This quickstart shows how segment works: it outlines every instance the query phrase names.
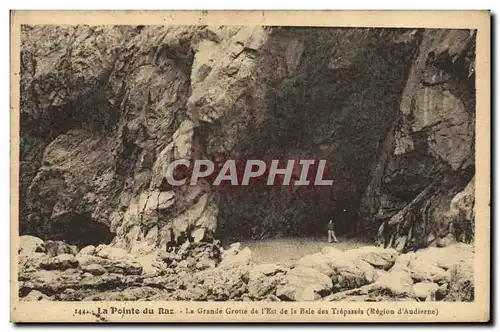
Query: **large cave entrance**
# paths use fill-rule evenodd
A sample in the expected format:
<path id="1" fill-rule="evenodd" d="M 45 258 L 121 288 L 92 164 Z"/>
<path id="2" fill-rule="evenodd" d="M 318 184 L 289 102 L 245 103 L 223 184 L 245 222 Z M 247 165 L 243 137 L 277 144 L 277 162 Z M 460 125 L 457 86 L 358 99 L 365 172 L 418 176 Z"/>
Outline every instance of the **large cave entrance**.
<path id="1" fill-rule="evenodd" d="M 320 186 L 294 187 L 256 185 L 237 190 L 217 190 L 219 200 L 218 236 L 229 241 L 239 241 L 290 236 L 312 236 L 324 233 L 326 224 L 330 218 L 335 220 L 338 233 L 349 236 L 364 237 L 357 231 L 357 218 L 360 199 L 370 179 L 370 171 L 377 160 L 381 145 L 397 116 L 401 96 L 408 74 L 415 45 L 394 42 L 394 31 L 371 29 L 336 29 L 290 28 L 281 31 L 273 37 L 282 41 L 299 40 L 303 48 L 300 61 L 294 74 L 279 81 L 267 80 L 267 93 L 265 98 L 266 118 L 263 123 L 248 129 L 248 134 L 239 141 L 236 154 L 251 159 L 310 159 L 327 161 L 327 173 L 334 182 L 332 186 Z M 271 39 L 270 45 L 277 44 Z"/>

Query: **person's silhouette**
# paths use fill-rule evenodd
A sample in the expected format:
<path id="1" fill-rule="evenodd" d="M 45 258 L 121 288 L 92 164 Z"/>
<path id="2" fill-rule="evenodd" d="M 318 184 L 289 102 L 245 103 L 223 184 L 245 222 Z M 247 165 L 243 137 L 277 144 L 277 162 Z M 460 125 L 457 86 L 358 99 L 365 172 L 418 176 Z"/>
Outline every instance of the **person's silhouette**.
<path id="1" fill-rule="evenodd" d="M 328 238 L 328 242 L 331 243 L 333 239 L 333 242 L 338 243 L 338 239 L 336 238 L 335 231 L 335 224 L 332 222 L 334 221 L 330 219 L 328 224 L 327 225 Z"/>

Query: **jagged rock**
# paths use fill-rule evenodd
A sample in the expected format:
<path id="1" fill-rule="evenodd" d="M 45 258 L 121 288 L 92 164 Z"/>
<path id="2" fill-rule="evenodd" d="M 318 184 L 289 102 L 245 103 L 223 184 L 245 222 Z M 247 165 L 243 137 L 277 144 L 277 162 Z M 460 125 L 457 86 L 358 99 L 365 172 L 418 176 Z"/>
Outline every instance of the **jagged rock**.
<path id="1" fill-rule="evenodd" d="M 173 291 L 179 288 L 178 284 L 178 280 L 174 274 L 173 275 L 173 271 L 170 271 L 170 273 L 165 273 L 165 275 L 158 276 L 152 277 L 148 277 L 143 279 L 143 285 L 157 288 L 164 289 L 168 291 Z"/>
<path id="2" fill-rule="evenodd" d="M 471 243 L 474 239 L 475 235 L 475 178 L 474 176 L 464 189 L 464 190 L 455 195 L 451 201 L 449 214 L 451 219 L 453 222 L 453 229 L 457 239 L 463 242 Z"/>
<path id="3" fill-rule="evenodd" d="M 36 290 L 33 290 L 27 295 L 20 300 L 24 301 L 51 301 L 52 299 L 44 294 Z"/>
<path id="4" fill-rule="evenodd" d="M 191 235 L 193 238 L 194 243 L 198 243 L 202 241 L 205 235 L 205 230 L 204 228 L 201 228 L 194 230 Z"/>
<path id="5" fill-rule="evenodd" d="M 37 237 L 28 235 L 24 235 L 19 237 L 19 247 L 18 251 L 19 255 L 25 255 L 36 252 L 37 253 L 44 253 L 45 251 L 44 241 Z"/>
<path id="6" fill-rule="evenodd" d="M 474 264 L 470 261 L 466 261 L 468 262 L 463 262 L 453 265 L 451 269 L 451 276 L 449 286 L 449 290 L 448 294 L 445 299 L 447 301 L 463 301 L 470 302 L 474 301 L 475 295 L 474 270 Z"/>
<path id="7" fill-rule="evenodd" d="M 71 254 L 62 254 L 57 256 L 49 258 L 41 262 L 40 265 L 41 268 L 47 270 L 64 270 L 78 267 L 79 263 L 75 256 Z"/>
<path id="8" fill-rule="evenodd" d="M 421 300 L 431 300 L 431 301 L 435 300 L 435 296 L 437 291 L 439 290 L 439 286 L 435 283 L 427 282 L 418 282 L 413 285 L 413 292 L 416 298 L 420 299 Z"/>
<path id="9" fill-rule="evenodd" d="M 329 277 L 314 269 L 305 267 L 296 267 L 288 272 L 284 277 L 283 284 L 279 285 L 276 291 L 276 296 L 283 300 L 302 301 L 308 301 L 317 299 L 317 296 L 321 297 L 329 294 L 333 286 L 332 281 Z"/>

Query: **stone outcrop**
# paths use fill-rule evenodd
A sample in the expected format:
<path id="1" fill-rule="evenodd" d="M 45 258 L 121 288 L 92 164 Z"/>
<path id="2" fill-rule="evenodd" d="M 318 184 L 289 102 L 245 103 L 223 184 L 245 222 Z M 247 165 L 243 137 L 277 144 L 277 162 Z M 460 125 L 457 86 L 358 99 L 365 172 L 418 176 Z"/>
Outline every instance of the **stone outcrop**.
<path id="1" fill-rule="evenodd" d="M 416 56 L 414 60 L 403 92 L 398 114 L 380 152 L 379 160 L 372 170 L 372 179 L 363 196 L 360 211 L 361 229 L 378 231 L 378 241 L 382 245 L 404 250 L 438 244 L 446 245 L 450 221 L 454 226 L 454 238 L 471 243 L 473 235 L 470 225 L 473 221 L 474 187 L 472 178 L 474 174 L 475 114 L 475 79 L 474 72 L 475 32 L 465 30 L 431 30 L 423 31 Z M 462 194 L 455 198 L 464 188 L 469 194 Z"/>
<path id="2" fill-rule="evenodd" d="M 458 244 L 442 248 L 430 248 L 409 254 L 398 255 L 394 249 L 367 247 L 343 251 L 326 247 L 321 252 L 301 258 L 290 267 L 280 263 L 254 264 L 251 259 L 251 251 L 236 244 L 226 249 L 212 243 L 200 242 L 174 248 L 171 252 L 157 251 L 150 253 L 131 253 L 119 248 L 109 246 L 87 247 L 81 250 L 75 255 L 67 254 L 51 257 L 47 251 L 25 252 L 24 260 L 19 265 L 19 295 L 23 301 L 131 300 L 260 301 L 474 301 L 473 265 L 473 249 L 470 245 Z M 374 257 L 391 257 L 391 265 L 374 261 Z"/>

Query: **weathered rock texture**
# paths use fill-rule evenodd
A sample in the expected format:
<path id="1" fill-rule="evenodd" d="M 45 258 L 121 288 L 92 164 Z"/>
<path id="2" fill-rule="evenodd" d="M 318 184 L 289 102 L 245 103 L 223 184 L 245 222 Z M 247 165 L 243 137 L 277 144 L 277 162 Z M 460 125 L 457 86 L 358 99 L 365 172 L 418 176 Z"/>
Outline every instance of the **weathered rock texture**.
<path id="1" fill-rule="evenodd" d="M 80 247 L 108 243 L 135 252 L 148 252 L 187 237 L 208 241 L 214 236 L 246 238 L 313 233 L 321 228 L 326 218 L 345 209 L 345 216 L 338 216 L 339 230 L 374 236 L 383 222 L 379 238 L 385 245 L 402 248 L 420 245 L 429 240 L 429 235 L 439 238 L 449 219 L 460 219 L 463 229 L 473 222 L 473 182 L 460 197 L 453 199 L 472 178 L 474 171 L 474 32 L 463 30 L 337 29 L 279 27 L 129 26 L 25 26 L 22 30 L 21 65 L 21 232 L 55 240 L 61 239 Z M 241 189 L 227 186 L 212 188 L 205 179 L 192 186 L 170 187 L 165 180 L 166 168 L 173 159 L 211 159 L 220 165 L 227 159 L 328 159 L 327 172 L 335 184 L 327 189 L 254 186 Z"/>
<path id="2" fill-rule="evenodd" d="M 378 243 L 400 249 L 422 247 L 432 244 L 445 245 L 445 237 L 451 232 L 456 237 L 471 242 L 474 225 L 474 184 L 473 177 L 475 170 L 475 79 L 474 74 L 475 32 L 467 30 L 427 30 L 419 34 L 421 41 L 402 95 L 398 114 L 379 154 L 379 161 L 373 168 L 371 181 L 364 194 L 360 208 L 361 229 L 374 230 L 378 228 Z M 467 186 L 465 192 L 458 193 Z"/>

